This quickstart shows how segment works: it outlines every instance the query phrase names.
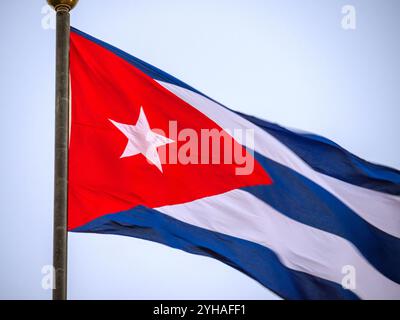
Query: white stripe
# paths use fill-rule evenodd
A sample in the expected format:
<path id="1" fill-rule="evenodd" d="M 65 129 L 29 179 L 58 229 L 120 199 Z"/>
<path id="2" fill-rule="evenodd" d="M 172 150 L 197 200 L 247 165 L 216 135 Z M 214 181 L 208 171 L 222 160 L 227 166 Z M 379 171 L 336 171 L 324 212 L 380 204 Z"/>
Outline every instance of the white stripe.
<path id="1" fill-rule="evenodd" d="M 268 133 L 249 121 L 223 107 L 209 99 L 197 93 L 169 83 L 158 81 L 161 85 L 204 114 L 214 121 L 221 127 L 225 129 L 246 129 L 250 128 L 254 129 L 254 150 L 262 155 L 298 172 L 324 188 L 339 199 L 366 221 L 378 228 L 396 237 L 400 237 L 400 198 L 395 196 L 356 186 L 320 173 L 314 170 L 291 150 Z"/>
<path id="2" fill-rule="evenodd" d="M 210 230 L 257 243 L 274 251 L 284 265 L 291 269 L 303 272 L 341 284 L 343 278 L 342 267 L 349 265 L 355 268 L 355 282 L 356 288 L 352 290 L 362 299 L 400 299 L 400 286 L 384 276 L 371 266 L 351 243 L 340 237 L 295 221 L 280 213 L 248 192 L 236 189 L 220 195 L 205 198 L 182 204 L 167 206 L 155 209 L 174 218 L 193 225 Z"/>

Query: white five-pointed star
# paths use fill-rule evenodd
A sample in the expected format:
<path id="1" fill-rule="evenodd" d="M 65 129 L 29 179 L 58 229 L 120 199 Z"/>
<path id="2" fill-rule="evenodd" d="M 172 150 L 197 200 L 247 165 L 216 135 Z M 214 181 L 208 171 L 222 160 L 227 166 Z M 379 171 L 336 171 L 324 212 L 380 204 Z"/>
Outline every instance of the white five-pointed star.
<path id="1" fill-rule="evenodd" d="M 129 125 L 117 122 L 109 119 L 128 139 L 128 142 L 125 149 L 120 158 L 133 156 L 138 154 L 142 154 L 163 173 L 161 162 L 157 150 L 158 147 L 174 142 L 175 141 L 152 131 L 142 107 L 141 107 L 139 116 L 136 125 Z"/>

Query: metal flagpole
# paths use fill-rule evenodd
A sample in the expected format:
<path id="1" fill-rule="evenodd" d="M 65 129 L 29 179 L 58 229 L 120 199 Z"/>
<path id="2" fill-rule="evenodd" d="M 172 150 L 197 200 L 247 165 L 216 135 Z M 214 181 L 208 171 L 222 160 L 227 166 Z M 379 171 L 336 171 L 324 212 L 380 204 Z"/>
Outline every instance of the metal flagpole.
<path id="1" fill-rule="evenodd" d="M 67 184 L 68 172 L 68 151 L 69 129 L 69 56 L 70 12 L 79 0 L 47 0 L 49 5 L 53 7 L 56 12 L 56 82 L 55 123 L 55 153 L 54 198 L 54 220 L 53 243 L 53 264 L 55 272 L 55 282 L 53 292 L 53 300 L 65 300 L 67 296 L 67 200 L 68 188 Z"/>

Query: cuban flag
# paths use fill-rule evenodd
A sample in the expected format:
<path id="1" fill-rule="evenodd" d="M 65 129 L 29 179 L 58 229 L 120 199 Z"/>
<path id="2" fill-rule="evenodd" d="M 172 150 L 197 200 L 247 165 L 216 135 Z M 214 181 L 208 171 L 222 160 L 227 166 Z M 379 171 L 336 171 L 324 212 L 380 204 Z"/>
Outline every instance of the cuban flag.
<path id="1" fill-rule="evenodd" d="M 231 110 L 174 77 L 116 48 L 77 30 L 72 28 L 70 54 L 71 99 L 68 198 L 68 231 L 74 232 L 110 234 L 147 239 L 192 253 L 212 257 L 241 271 L 285 299 L 400 299 L 400 171 L 368 162 L 354 155 L 328 139 L 313 134 L 292 131 L 273 123 Z"/>

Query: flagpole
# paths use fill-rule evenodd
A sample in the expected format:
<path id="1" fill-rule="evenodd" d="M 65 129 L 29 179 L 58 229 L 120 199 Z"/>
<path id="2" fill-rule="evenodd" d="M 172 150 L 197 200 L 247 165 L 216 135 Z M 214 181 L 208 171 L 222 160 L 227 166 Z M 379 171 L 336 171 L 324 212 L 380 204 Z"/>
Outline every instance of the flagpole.
<path id="1" fill-rule="evenodd" d="M 68 172 L 68 151 L 69 129 L 69 56 L 70 12 L 79 0 L 47 0 L 48 4 L 53 7 L 56 12 L 56 89 L 55 94 L 56 98 L 55 107 L 55 151 L 54 184 L 54 218 L 53 241 L 53 265 L 55 271 L 53 293 L 53 300 L 65 300 L 67 297 L 67 202 L 68 188 L 67 184 Z"/>

